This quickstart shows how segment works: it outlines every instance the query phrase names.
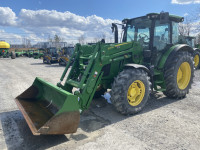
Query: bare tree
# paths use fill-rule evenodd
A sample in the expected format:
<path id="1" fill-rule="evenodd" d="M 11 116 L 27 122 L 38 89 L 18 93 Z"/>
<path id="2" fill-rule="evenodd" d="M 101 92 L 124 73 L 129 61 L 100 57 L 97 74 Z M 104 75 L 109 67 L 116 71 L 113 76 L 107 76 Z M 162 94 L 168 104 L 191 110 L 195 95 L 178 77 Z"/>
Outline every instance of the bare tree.
<path id="1" fill-rule="evenodd" d="M 81 44 L 85 44 L 85 39 L 84 35 L 81 35 L 78 39 L 79 43 Z"/>
<path id="2" fill-rule="evenodd" d="M 190 36 L 190 34 L 192 30 L 193 22 L 192 24 L 193 20 L 191 18 L 187 17 L 185 17 L 185 21 L 184 22 L 179 24 L 179 31 L 180 35 L 185 36 Z"/>
<path id="3" fill-rule="evenodd" d="M 106 40 L 106 34 L 104 32 L 101 37 L 102 39 Z"/>
<path id="4" fill-rule="evenodd" d="M 22 44 L 24 48 L 30 48 L 31 46 L 31 40 L 24 37 L 22 40 Z"/>
<path id="5" fill-rule="evenodd" d="M 54 42 L 59 43 L 61 40 L 61 38 L 57 35 L 55 35 L 54 38 Z"/>
<path id="6" fill-rule="evenodd" d="M 99 38 L 95 37 L 94 39 L 94 43 L 97 43 L 99 40 Z"/>
<path id="7" fill-rule="evenodd" d="M 55 35 L 54 38 L 54 40 L 56 48 L 60 48 L 60 44 L 59 44 L 61 40 L 61 38 L 57 35 Z"/>
<path id="8" fill-rule="evenodd" d="M 49 42 L 53 42 L 53 40 L 49 34 L 48 41 Z"/>
<path id="9" fill-rule="evenodd" d="M 196 44 L 200 44 L 200 32 L 196 37 Z"/>

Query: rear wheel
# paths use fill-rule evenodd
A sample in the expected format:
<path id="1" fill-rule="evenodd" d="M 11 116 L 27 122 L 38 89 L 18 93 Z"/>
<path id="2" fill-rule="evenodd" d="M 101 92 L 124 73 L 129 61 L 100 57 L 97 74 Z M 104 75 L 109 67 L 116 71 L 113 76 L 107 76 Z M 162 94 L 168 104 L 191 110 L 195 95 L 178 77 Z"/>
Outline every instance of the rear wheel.
<path id="1" fill-rule="evenodd" d="M 44 57 L 43 59 L 43 63 L 46 63 L 46 59 Z"/>
<path id="2" fill-rule="evenodd" d="M 46 63 L 51 65 L 52 64 L 51 60 L 48 59 L 47 61 L 48 62 Z"/>
<path id="3" fill-rule="evenodd" d="M 166 85 L 166 90 L 167 91 L 163 92 L 167 97 L 172 98 L 181 98 L 185 97 L 188 92 L 189 94 L 189 90 L 193 81 L 194 74 L 194 70 L 193 59 L 190 53 L 186 52 L 178 52 L 174 57 L 172 60 L 174 60 L 168 64 L 165 69 L 164 74 L 164 78 Z"/>
<path id="4" fill-rule="evenodd" d="M 14 59 L 16 58 L 16 55 L 14 51 L 12 51 L 11 54 L 11 58 Z"/>
<path id="5" fill-rule="evenodd" d="M 200 65 L 200 61 L 199 63 L 200 59 L 200 53 L 197 51 L 195 51 L 194 54 L 194 65 L 195 69 L 198 69 Z"/>
<path id="6" fill-rule="evenodd" d="M 121 114 L 128 115 L 134 114 L 142 110 L 145 105 L 146 104 L 149 97 L 151 84 L 150 81 L 150 79 L 145 71 L 140 69 L 134 69 L 130 68 L 132 69 L 126 69 L 120 73 L 119 74 L 115 80 L 112 87 L 111 95 L 111 99 L 112 103 L 117 110 L 117 111 L 121 113 Z"/>

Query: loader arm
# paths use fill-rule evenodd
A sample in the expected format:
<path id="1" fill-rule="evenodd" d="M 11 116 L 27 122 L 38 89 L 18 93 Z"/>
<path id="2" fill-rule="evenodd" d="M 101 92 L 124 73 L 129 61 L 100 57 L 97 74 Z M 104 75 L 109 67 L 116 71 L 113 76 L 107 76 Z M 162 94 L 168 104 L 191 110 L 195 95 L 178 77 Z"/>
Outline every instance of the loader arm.
<path id="1" fill-rule="evenodd" d="M 63 89 L 69 91 L 67 92 L 72 92 L 72 88 L 74 88 L 80 89 L 73 92 L 75 93 L 73 94 L 78 96 L 79 100 L 80 111 L 82 111 L 88 108 L 95 92 L 97 87 L 101 80 L 103 73 L 104 72 L 101 72 L 103 66 L 102 65 L 101 60 L 100 43 L 98 43 L 95 47 L 93 53 L 89 57 L 85 57 L 80 54 L 81 52 L 81 48 L 80 44 L 77 44 L 76 48 L 60 79 L 60 81 L 57 85 Z M 72 66 L 69 74 L 63 86 L 61 83 L 72 63 Z M 89 64 L 84 64 L 85 61 L 89 62 L 87 63 Z"/>

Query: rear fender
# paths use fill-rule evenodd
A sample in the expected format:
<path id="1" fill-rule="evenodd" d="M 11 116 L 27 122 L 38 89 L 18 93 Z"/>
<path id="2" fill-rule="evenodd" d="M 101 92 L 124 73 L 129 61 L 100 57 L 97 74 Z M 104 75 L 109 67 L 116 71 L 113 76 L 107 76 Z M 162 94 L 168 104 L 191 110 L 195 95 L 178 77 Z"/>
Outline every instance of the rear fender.
<path id="1" fill-rule="evenodd" d="M 163 54 L 163 55 L 160 59 L 157 66 L 158 66 L 158 69 L 162 69 L 166 66 L 167 66 L 168 63 L 172 61 L 174 55 L 178 52 L 182 51 L 186 51 L 192 54 L 194 53 L 194 49 L 189 46 L 185 44 L 180 44 L 173 46 Z"/>

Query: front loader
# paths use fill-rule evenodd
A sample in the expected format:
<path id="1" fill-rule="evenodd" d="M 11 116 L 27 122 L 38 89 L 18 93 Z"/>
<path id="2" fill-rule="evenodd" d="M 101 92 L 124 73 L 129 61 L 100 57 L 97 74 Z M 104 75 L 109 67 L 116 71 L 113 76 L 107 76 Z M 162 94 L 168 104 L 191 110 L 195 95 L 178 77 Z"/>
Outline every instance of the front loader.
<path id="1" fill-rule="evenodd" d="M 111 102 L 119 113 L 126 115 L 131 115 L 140 112 L 144 107 L 152 90 L 163 92 L 168 98 L 184 98 L 189 91 L 193 82 L 194 68 L 192 55 L 193 49 L 189 46 L 185 44 L 178 44 L 178 23 L 183 21 L 182 17 L 175 16 L 168 13 L 161 12 L 162 13 L 152 13 L 141 17 L 130 19 L 123 19 L 122 24 L 123 33 L 122 41 L 118 44 L 118 24 L 112 24 L 112 28 L 115 36 L 115 43 L 110 44 L 106 44 L 104 40 L 92 45 L 84 45 L 76 44 L 74 52 L 69 61 L 57 85 L 53 85 L 37 77 L 31 87 L 30 87 L 15 99 L 16 103 L 23 114 L 31 130 L 34 135 L 47 134 L 66 134 L 76 132 L 79 123 L 80 115 L 84 110 L 88 109 L 93 98 L 100 91 L 104 91 L 111 88 Z M 66 76 L 67 70 L 70 73 Z"/>

